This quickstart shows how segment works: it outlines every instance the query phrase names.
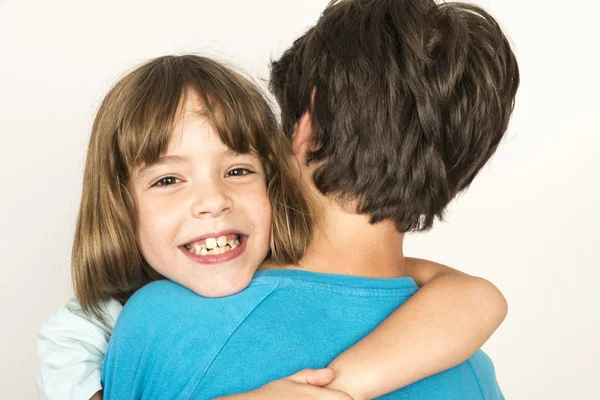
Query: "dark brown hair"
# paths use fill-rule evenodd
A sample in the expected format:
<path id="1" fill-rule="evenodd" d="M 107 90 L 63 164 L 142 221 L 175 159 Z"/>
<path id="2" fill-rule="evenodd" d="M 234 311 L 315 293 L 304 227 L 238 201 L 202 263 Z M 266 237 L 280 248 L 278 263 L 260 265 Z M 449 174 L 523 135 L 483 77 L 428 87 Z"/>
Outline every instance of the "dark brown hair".
<path id="1" fill-rule="evenodd" d="M 315 26 L 311 28 L 272 64 L 270 87 L 281 107 L 283 128 L 289 135 L 305 110 L 311 113 L 318 148 L 309 155 L 309 162 L 320 163 L 313 176 L 317 189 L 341 201 L 357 200 L 358 213 L 369 215 L 372 223 L 385 219 L 394 219 L 400 231 L 423 230 L 431 227 L 435 217 L 442 218 L 444 209 L 456 194 L 468 187 L 478 172 L 495 151 L 507 128 L 519 82 L 517 62 L 509 44 L 496 21 L 478 6 L 460 3 L 435 4 L 433 0 L 343 0 L 330 3 Z"/>
<path id="2" fill-rule="evenodd" d="M 256 153 L 262 161 L 267 175 L 267 189 L 273 212 L 271 242 L 271 258 L 280 263 L 297 263 L 303 254 L 311 235 L 307 204 L 299 192 L 288 160 L 291 150 L 289 140 L 282 132 L 272 109 L 259 89 L 242 75 L 214 60 L 196 55 L 158 57 L 140 66 L 119 80 L 102 102 L 93 125 L 85 166 L 82 196 L 72 254 L 72 270 L 75 292 L 83 308 L 100 316 L 99 302 L 114 298 L 123 303 L 141 286 L 160 277 L 143 259 L 136 242 L 136 213 L 127 189 L 132 172 L 136 167 L 154 163 L 166 151 L 174 119 L 187 91 L 192 89 L 202 101 L 204 114 L 214 126 L 224 144 L 237 153 Z"/>

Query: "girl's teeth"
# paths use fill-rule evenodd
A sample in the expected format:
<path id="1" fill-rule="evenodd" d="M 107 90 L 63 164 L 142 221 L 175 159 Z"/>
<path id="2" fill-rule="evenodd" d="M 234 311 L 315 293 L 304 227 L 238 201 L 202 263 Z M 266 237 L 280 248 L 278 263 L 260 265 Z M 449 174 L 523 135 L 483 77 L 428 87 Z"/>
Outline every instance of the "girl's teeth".
<path id="1" fill-rule="evenodd" d="M 192 253 L 199 255 L 219 255 L 234 249 L 240 245 L 240 239 L 238 235 L 234 240 L 228 241 L 226 240 L 226 236 L 221 236 L 216 239 L 214 238 L 210 238 L 206 239 L 206 243 L 202 245 L 197 244 L 195 245 L 186 245 L 186 249 Z"/>

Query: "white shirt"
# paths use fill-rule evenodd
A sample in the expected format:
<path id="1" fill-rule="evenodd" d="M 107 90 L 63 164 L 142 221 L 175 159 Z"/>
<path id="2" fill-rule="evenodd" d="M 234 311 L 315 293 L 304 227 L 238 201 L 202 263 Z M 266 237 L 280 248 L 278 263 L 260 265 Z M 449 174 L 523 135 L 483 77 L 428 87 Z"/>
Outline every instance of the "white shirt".
<path id="1" fill-rule="evenodd" d="M 78 301 L 74 298 L 69 301 L 41 327 L 37 342 L 38 364 L 36 380 L 40 400 L 88 400 L 97 392 L 102 389 L 101 384 L 102 364 L 115 323 L 122 309 L 121 304 L 113 300 L 101 304 L 100 308 L 106 316 L 103 321 L 92 315 L 87 315 L 82 309 Z"/>

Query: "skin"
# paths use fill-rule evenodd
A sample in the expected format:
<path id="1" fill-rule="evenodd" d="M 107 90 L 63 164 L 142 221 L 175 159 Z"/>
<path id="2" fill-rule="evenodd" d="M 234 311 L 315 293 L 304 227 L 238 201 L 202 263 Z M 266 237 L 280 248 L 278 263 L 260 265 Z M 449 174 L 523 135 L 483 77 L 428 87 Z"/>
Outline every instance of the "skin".
<path id="1" fill-rule="evenodd" d="M 351 396 L 344 392 L 324 387 L 334 379 L 334 371 L 330 368 L 316 370 L 306 369 L 299 372 L 288 377 L 271 382 L 253 391 L 234 395 L 217 398 L 216 400 L 243 400 L 247 399 L 258 400 L 264 400 L 278 398 L 293 398 L 297 400 L 315 400 L 319 399 L 336 400 L 353 400 Z"/>
<path id="2" fill-rule="evenodd" d="M 171 133 L 171 139 L 166 153 L 155 164 L 138 168 L 133 175 L 131 187 L 138 214 L 138 239 L 142 253 L 150 265 L 164 276 L 205 297 L 219 297 L 234 294 L 247 286 L 256 270 L 267 255 L 270 247 L 271 207 L 267 194 L 265 173 L 261 162 L 255 155 L 234 153 L 222 142 L 213 128 L 199 112 L 203 107 L 194 92 L 189 92 L 181 106 Z M 202 264 L 190 258 L 183 246 L 196 238 L 230 230 L 244 233 L 245 251 L 233 260 L 216 264 Z"/>

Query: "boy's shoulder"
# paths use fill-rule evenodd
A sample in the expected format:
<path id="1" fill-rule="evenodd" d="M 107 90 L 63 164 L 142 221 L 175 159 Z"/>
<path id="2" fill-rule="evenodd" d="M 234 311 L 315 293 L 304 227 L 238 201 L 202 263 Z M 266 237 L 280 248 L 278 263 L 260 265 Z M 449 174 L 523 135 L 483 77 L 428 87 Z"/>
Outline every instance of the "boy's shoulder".
<path id="1" fill-rule="evenodd" d="M 162 279 L 149 283 L 137 290 L 125 304 L 124 309 L 143 307 L 145 308 L 151 305 L 163 303 L 173 298 L 186 298 L 190 290 L 168 279 Z"/>
<path id="2" fill-rule="evenodd" d="M 166 279 L 149 283 L 137 291 L 126 303 L 120 316 L 115 331 L 129 330 L 138 327 L 152 327 L 159 331 L 172 329 L 173 325 L 180 326 L 189 324 L 196 329 L 217 329 L 224 332 L 234 329 L 266 297 L 275 290 L 276 285 L 258 284 L 253 284 L 238 293 L 230 296 L 218 298 L 206 298 L 175 282 Z"/>
<path id="3" fill-rule="evenodd" d="M 193 391 L 196 383 L 204 374 L 230 337 L 254 310 L 276 287 L 272 285 L 252 285 L 238 294 L 221 298 L 205 298 L 178 284 L 168 280 L 161 280 L 149 284 L 138 290 L 125 305 L 116 325 L 103 366 L 103 380 L 105 384 L 105 393 L 119 398 L 126 393 L 136 393 L 145 398 L 164 398 L 166 393 Z"/>

